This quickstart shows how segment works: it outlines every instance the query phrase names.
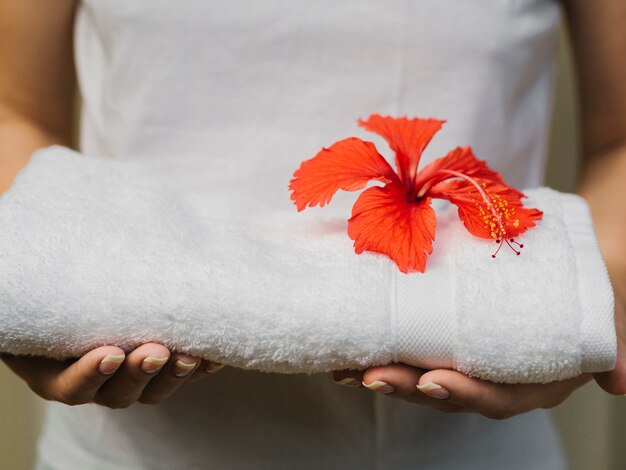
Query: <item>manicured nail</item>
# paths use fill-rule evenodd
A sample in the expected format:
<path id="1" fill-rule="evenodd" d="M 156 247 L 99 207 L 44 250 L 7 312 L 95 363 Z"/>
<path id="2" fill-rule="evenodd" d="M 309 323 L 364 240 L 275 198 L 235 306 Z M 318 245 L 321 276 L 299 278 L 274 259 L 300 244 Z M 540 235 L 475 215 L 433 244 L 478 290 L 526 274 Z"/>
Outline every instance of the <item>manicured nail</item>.
<path id="1" fill-rule="evenodd" d="M 208 373 L 214 373 L 220 370 L 224 367 L 224 365 L 219 363 L 213 362 L 209 362 L 204 370 Z"/>
<path id="2" fill-rule="evenodd" d="M 362 386 L 361 381 L 356 379 L 352 377 L 347 377 L 341 380 L 334 380 L 335 384 L 356 388 Z"/>
<path id="3" fill-rule="evenodd" d="M 146 373 L 151 374 L 155 373 L 160 370 L 163 366 L 168 360 L 168 357 L 163 358 L 159 358 L 151 356 L 147 356 L 143 361 L 141 365 L 141 369 Z"/>
<path id="4" fill-rule="evenodd" d="M 395 389 L 393 386 L 382 381 L 376 381 L 369 384 L 364 383 L 366 382 L 362 382 L 363 386 L 371 390 L 386 394 L 391 393 L 395 391 Z"/>
<path id="5" fill-rule="evenodd" d="M 197 365 L 197 362 L 186 363 L 180 360 L 177 360 L 174 365 L 174 375 L 178 377 L 183 377 L 187 376 L 194 370 Z"/>
<path id="6" fill-rule="evenodd" d="M 101 362 L 99 366 L 99 371 L 104 375 L 109 375 L 114 373 L 119 367 L 124 360 L 126 355 L 107 355 Z"/>
<path id="7" fill-rule="evenodd" d="M 447 399 L 450 395 L 449 391 L 443 387 L 437 384 L 433 383 L 427 383 L 422 385 L 417 385 L 417 389 L 426 394 L 432 397 L 440 399 Z"/>

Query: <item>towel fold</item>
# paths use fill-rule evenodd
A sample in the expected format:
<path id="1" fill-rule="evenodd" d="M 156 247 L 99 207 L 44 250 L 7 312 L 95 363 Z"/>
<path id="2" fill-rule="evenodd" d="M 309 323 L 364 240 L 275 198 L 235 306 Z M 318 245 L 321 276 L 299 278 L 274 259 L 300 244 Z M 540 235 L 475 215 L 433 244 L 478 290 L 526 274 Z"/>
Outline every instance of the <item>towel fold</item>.
<path id="1" fill-rule="evenodd" d="M 512 383 L 542 383 L 614 368 L 616 345 L 613 317 L 613 294 L 585 201 L 580 197 L 543 188 L 527 191 L 529 205 L 543 209 L 545 219 L 519 239 L 525 245 L 521 256 L 502 251 L 494 261 L 490 256 L 496 244 L 469 235 L 453 209 L 439 212 L 435 245 L 425 273 L 402 274 L 387 257 L 373 253 L 355 254 L 345 230 L 345 220 L 331 212 L 310 210 L 299 214 L 292 208 L 270 208 L 236 197 L 236 192 L 181 184 L 179 178 L 164 178 L 149 161 L 122 161 L 86 156 L 59 146 L 38 150 L 0 202 L 0 351 L 63 358 L 76 356 L 100 345 L 113 344 L 128 350 L 146 341 L 157 341 L 172 349 L 242 368 L 284 373 L 315 372 L 364 367 L 398 361 L 426 368 L 451 367 L 482 379 Z"/>

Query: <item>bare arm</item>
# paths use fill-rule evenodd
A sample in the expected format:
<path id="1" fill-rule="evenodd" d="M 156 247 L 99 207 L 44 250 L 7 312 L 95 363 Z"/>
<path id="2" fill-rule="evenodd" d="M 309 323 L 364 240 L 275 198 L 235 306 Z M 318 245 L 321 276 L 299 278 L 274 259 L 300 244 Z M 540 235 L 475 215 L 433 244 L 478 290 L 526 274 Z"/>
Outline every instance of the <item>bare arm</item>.
<path id="1" fill-rule="evenodd" d="M 616 295 L 616 324 L 618 335 L 618 357 L 616 370 L 595 375 L 596 382 L 611 394 L 626 394 L 626 317 L 622 305 L 626 300 L 626 4 L 623 0 L 564 0 L 575 52 L 582 105 L 582 133 L 584 153 L 584 169 L 579 188 L 580 193 L 589 203 L 601 249 L 607 265 Z M 586 374 L 575 379 L 543 385 L 500 385 L 473 379 L 454 371 L 438 370 L 427 372 L 399 364 L 391 366 L 370 369 L 363 375 L 345 371 L 337 373 L 334 378 L 344 384 L 358 386 L 362 380 L 372 389 L 385 393 L 395 389 L 391 395 L 451 412 L 466 411 L 475 412 L 492 417 L 507 417 L 539 407 L 551 407 L 561 402 L 574 390 L 590 379 Z"/>
<path id="2" fill-rule="evenodd" d="M 68 145 L 71 139 L 74 81 L 72 50 L 72 28 L 76 0 L 66 0 L 44 3 L 31 0 L 16 1 L 0 1 L 0 29 L 1 33 L 0 48 L 0 193 L 9 187 L 15 175 L 28 161 L 29 157 L 36 149 L 57 143 Z"/>
<path id="3" fill-rule="evenodd" d="M 577 65 L 582 112 L 582 130 L 584 170 L 579 190 L 587 199 L 591 207 L 603 252 L 616 290 L 623 301 L 626 297 L 626 78 L 626 3 L 621 0 L 603 0 L 599 2 L 588 2 L 584 0 L 571 0 L 566 4 Z"/>
<path id="4" fill-rule="evenodd" d="M 27 164 L 32 153 L 39 148 L 55 144 L 69 145 L 72 133 L 73 98 L 75 85 L 73 61 L 72 33 L 77 0 L 57 0 L 53 2 L 43 2 L 36 0 L 0 0 L 0 194 L 8 189 L 19 170 Z M 193 357 L 171 352 L 161 344 L 147 343 L 126 355 L 116 346 L 106 346 L 92 350 L 74 362 L 60 362 L 42 358 L 3 356 L 3 361 L 39 395 L 46 399 L 72 404 L 94 402 L 114 408 L 125 407 L 136 401 L 155 404 L 168 396 L 193 373 L 194 380 L 220 368 Z"/>
<path id="5" fill-rule="evenodd" d="M 584 165 L 579 191 L 587 200 L 591 209 L 600 245 L 609 271 L 616 296 L 616 323 L 619 349 L 617 367 L 613 372 L 595 375 L 599 384 L 609 392 L 623 394 L 626 390 L 626 316 L 623 309 L 626 298 L 626 61 L 626 3 L 622 0 L 603 0 L 599 2 L 590 2 L 583 0 L 568 0 L 565 5 L 568 17 L 578 73 L 582 114 L 581 118 Z"/>

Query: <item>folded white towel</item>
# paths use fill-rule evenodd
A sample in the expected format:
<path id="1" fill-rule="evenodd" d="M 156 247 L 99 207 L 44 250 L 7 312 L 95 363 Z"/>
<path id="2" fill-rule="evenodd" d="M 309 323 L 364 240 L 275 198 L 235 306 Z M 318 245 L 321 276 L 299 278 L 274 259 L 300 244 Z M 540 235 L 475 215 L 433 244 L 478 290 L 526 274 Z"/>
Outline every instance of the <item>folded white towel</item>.
<path id="1" fill-rule="evenodd" d="M 345 229 L 345 220 L 326 210 L 272 210 L 235 196 L 235 191 L 197 191 L 157 174 L 154 162 L 120 161 L 84 156 L 63 147 L 51 147 L 37 152 L 0 203 L 0 351 L 63 358 L 80 354 L 99 345 L 114 344 L 127 350 L 146 341 L 158 341 L 173 349 L 238 367 L 286 373 L 356 368 L 398 361 L 428 368 L 452 367 L 474 376 L 501 382 L 547 382 L 614 367 L 613 295 L 584 199 L 545 188 L 528 191 L 528 204 L 544 210 L 544 219 L 520 239 L 525 245 L 521 257 L 504 251 L 494 261 L 490 256 L 495 244 L 468 235 L 453 209 L 439 216 L 435 245 L 425 273 L 402 274 L 386 256 L 368 253 L 355 255 Z"/>

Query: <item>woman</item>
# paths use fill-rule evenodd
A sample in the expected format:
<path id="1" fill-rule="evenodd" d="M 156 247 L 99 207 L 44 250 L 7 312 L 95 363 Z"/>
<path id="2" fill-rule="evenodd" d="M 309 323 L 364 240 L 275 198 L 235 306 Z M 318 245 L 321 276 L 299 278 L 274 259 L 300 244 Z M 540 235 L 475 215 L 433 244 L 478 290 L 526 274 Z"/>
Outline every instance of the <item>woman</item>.
<path id="1" fill-rule="evenodd" d="M 70 142 L 75 64 L 83 103 L 82 150 L 115 158 L 146 158 L 154 154 L 210 153 L 206 166 L 218 172 L 240 159 L 270 181 L 279 168 L 267 164 L 274 150 L 296 155 L 350 133 L 353 117 L 373 112 L 446 117 L 450 122 L 450 141 L 471 144 L 483 158 L 489 158 L 514 186 L 527 187 L 540 184 L 547 130 L 554 39 L 561 7 L 552 0 L 456 2 L 318 1 L 295 5 L 285 0 L 254 2 L 135 2 L 66 0 L 43 5 L 32 1 L 0 2 L 0 159 L 3 190 L 39 147 Z M 548 385 L 500 385 L 476 380 L 450 370 L 425 371 L 400 364 L 369 369 L 362 374 L 339 372 L 333 377 L 339 385 L 364 385 L 371 390 L 341 389 L 325 378 L 267 375 L 227 369 L 202 381 L 221 367 L 150 343 L 127 354 L 113 345 L 95 349 L 71 364 L 31 358 L 8 357 L 3 360 L 42 397 L 53 400 L 40 446 L 39 468 L 460 468 L 562 468 L 564 464 L 557 438 L 544 410 L 528 411 L 554 406 L 591 378 L 587 375 Z M 580 191 L 591 205 L 598 234 L 618 300 L 626 294 L 625 260 L 626 213 L 621 206 L 626 165 L 626 90 L 622 78 L 626 69 L 626 7 L 621 0 L 588 1 L 566 1 L 580 73 L 586 168 Z M 610 393 L 626 393 L 626 371 L 620 355 L 616 370 L 594 377 Z M 624 340 L 623 311 L 615 316 L 622 346 Z M 63 405 L 91 404 L 74 408 Z"/>

